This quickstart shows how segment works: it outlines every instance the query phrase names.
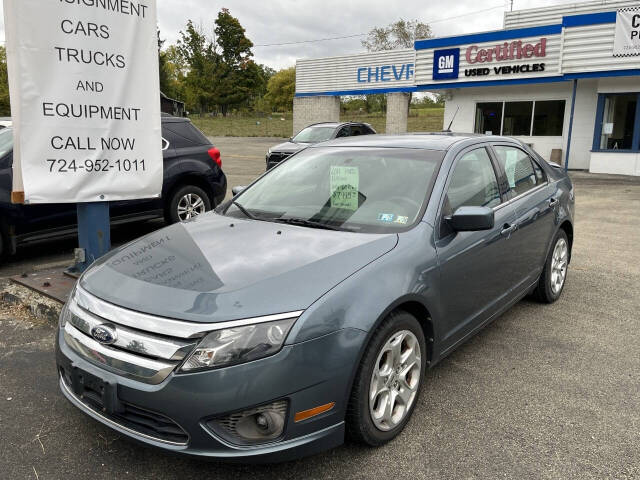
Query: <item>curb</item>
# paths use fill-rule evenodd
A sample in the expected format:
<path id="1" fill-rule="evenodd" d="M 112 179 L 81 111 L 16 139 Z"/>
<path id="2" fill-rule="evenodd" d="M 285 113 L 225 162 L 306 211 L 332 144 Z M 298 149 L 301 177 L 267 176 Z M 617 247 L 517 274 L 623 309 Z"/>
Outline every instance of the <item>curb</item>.
<path id="1" fill-rule="evenodd" d="M 23 305 L 28 308 L 31 314 L 37 319 L 54 323 L 57 323 L 63 305 L 62 304 L 23 286 L 11 282 L 0 287 L 0 301 L 5 305 Z"/>

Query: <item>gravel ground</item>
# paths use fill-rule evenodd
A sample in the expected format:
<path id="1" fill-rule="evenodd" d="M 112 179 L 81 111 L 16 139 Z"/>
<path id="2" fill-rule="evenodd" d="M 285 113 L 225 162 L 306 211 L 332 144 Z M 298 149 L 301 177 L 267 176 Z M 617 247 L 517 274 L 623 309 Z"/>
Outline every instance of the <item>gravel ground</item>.
<path id="1" fill-rule="evenodd" d="M 640 478 L 640 249 L 640 179 L 575 173 L 577 199 L 574 254 L 564 294 L 558 302 L 547 307 L 525 299 L 427 373 L 425 385 L 417 410 L 402 435 L 384 448 L 370 449 L 350 444 L 310 458 L 280 465 L 248 466 L 205 463 L 170 455 L 135 444 L 97 423 L 73 408 L 58 391 L 53 354 L 54 325 L 31 317 L 28 310 L 4 304 L 0 310 L 0 479 L 169 478 L 393 478 L 578 478 Z M 230 185 L 245 184 L 264 168 L 264 152 L 274 139 L 218 139 Z M 37 269 L 41 264 L 67 259 L 74 242 L 28 251 L 0 269 L 0 277 L 15 269 Z"/>

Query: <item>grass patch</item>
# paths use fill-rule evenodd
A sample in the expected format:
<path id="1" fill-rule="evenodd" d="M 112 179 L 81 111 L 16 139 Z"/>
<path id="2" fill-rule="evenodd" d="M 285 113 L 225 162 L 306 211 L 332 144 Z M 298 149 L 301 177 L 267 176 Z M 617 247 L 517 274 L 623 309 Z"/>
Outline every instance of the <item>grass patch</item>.
<path id="1" fill-rule="evenodd" d="M 259 116 L 243 117 L 239 116 L 219 117 L 211 117 L 194 115 L 190 117 L 193 123 L 208 136 L 253 137 L 276 137 L 285 138 L 292 135 L 293 124 L 291 112 L 284 114 L 274 114 L 270 116 Z M 411 110 L 408 120 L 408 132 L 416 132 L 442 131 L 443 126 L 444 108 L 433 108 L 431 109 L 419 109 Z M 347 113 L 341 115 L 341 121 L 357 121 L 369 123 L 378 133 L 385 133 L 386 127 L 386 117 L 383 113 L 373 114 L 359 114 Z"/>

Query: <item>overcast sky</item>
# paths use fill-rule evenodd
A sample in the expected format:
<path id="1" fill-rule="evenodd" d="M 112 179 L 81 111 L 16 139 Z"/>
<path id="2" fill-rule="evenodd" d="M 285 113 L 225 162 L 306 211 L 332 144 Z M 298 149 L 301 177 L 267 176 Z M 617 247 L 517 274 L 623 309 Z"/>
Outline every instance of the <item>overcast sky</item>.
<path id="1" fill-rule="evenodd" d="M 502 28 L 503 14 L 510 0 L 405 0 L 398 2 L 385 0 L 157 0 L 159 26 L 167 44 L 176 42 L 188 19 L 192 20 L 211 32 L 218 11 L 224 7 L 229 8 L 232 15 L 238 18 L 255 46 L 253 50 L 256 61 L 277 69 L 295 65 L 295 59 L 347 54 L 362 51 L 360 40 L 364 37 L 280 46 L 258 46 L 266 44 L 294 42 L 365 33 L 375 26 L 384 26 L 400 18 L 417 19 L 431 25 L 435 36 L 444 36 L 498 29 Z M 514 10 L 567 3 L 562 0 L 514 0 Z M 0 29 L 0 39 L 4 39 L 4 22 L 3 17 Z"/>

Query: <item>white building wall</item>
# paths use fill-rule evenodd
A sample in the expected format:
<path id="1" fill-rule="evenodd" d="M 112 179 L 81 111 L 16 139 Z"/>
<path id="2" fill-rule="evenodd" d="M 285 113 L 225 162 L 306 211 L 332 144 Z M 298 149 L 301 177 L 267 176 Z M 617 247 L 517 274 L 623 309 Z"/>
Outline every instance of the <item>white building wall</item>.
<path id="1" fill-rule="evenodd" d="M 521 136 L 515 137 L 524 142 L 533 144 L 533 148 L 544 158 L 550 159 L 552 149 L 562 149 L 563 164 L 566 153 L 570 116 L 573 82 L 559 82 L 548 84 L 523 86 L 519 85 L 495 87 L 466 88 L 447 90 L 443 125 L 448 126 L 458 107 L 460 108 L 452 126 L 452 131 L 465 132 L 473 132 L 474 128 L 476 104 L 480 102 L 543 100 L 565 100 L 565 108 L 563 136 Z M 569 164 L 570 169 L 588 169 L 594 129 L 597 98 L 597 80 L 579 80 L 577 92 Z"/>
<path id="2" fill-rule="evenodd" d="M 414 73 L 415 49 L 403 49 L 390 51 L 372 52 L 341 56 L 301 60 L 296 60 L 296 93 L 304 93 L 345 91 L 369 89 L 406 87 L 415 85 Z M 380 68 L 384 66 L 396 67 L 394 72 L 393 68 L 386 68 L 385 82 L 380 78 L 364 82 L 358 82 L 358 69 L 371 67 L 374 72 L 376 67 Z M 361 80 L 368 80 L 367 71 L 361 73 Z M 381 76 L 381 70 L 377 71 Z"/>
<path id="3" fill-rule="evenodd" d="M 640 68 L 640 56 L 618 57 L 613 57 L 613 50 L 615 31 L 615 23 L 602 24 L 568 28 L 564 28 L 564 38 L 562 52 L 562 74 L 568 74 L 586 72 L 592 72 Z"/>
<path id="4" fill-rule="evenodd" d="M 609 12 L 623 7 L 638 6 L 638 0 L 597 0 L 595 1 L 568 3 L 561 5 L 546 7 L 518 10 L 504 13 L 504 28 L 506 29 L 527 27 L 539 25 L 548 25 L 562 23 L 562 16 L 573 15 L 588 14 L 602 12 Z"/>
<path id="5" fill-rule="evenodd" d="M 519 85 L 493 87 L 463 88 L 448 91 L 445 104 L 444 125 L 448 125 L 458 106 L 461 106 L 451 129 L 458 132 L 474 132 L 475 114 L 476 104 L 480 102 L 511 101 L 549 100 L 565 100 L 564 136 L 558 137 L 520 136 L 516 137 L 524 142 L 533 144 L 533 148 L 544 158 L 549 159 L 553 148 L 562 148 L 564 154 L 568 129 L 571 95 L 571 85 L 567 82 L 556 83 L 539 85 L 534 84 L 525 86 Z"/>

